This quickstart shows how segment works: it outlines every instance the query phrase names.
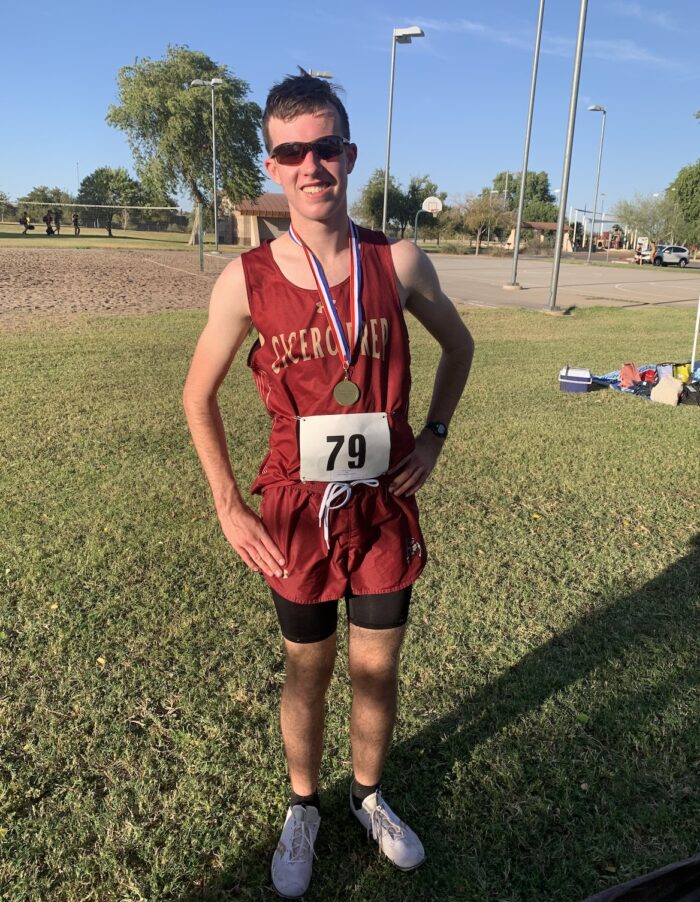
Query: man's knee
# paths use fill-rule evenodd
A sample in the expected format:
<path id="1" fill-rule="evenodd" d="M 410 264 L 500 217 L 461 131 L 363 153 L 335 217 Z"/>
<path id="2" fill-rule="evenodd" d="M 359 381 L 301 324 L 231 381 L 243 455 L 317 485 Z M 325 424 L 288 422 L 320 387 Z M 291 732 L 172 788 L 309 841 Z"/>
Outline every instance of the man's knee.
<path id="1" fill-rule="evenodd" d="M 336 639 L 335 635 L 316 643 L 293 643 L 285 640 L 286 658 L 286 685 L 291 688 L 303 690 L 308 696 L 315 695 L 324 695 L 332 677 L 336 654 Z"/>
<path id="2" fill-rule="evenodd" d="M 393 691 L 398 678 L 400 647 L 404 631 L 404 627 L 388 630 L 367 630 L 353 626 L 351 630 L 351 637 L 349 661 L 349 670 L 353 689 L 372 694 L 382 694 L 388 691 Z"/>

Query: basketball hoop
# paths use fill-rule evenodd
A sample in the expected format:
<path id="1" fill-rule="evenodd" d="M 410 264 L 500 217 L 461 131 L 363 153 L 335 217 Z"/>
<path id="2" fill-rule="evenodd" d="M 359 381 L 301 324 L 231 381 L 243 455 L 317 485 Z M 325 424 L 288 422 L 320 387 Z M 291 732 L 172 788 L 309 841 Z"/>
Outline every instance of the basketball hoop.
<path id="1" fill-rule="evenodd" d="M 435 196 L 432 196 L 425 199 L 422 205 L 423 210 L 431 214 L 435 219 L 442 210 L 443 205 L 441 199 Z"/>

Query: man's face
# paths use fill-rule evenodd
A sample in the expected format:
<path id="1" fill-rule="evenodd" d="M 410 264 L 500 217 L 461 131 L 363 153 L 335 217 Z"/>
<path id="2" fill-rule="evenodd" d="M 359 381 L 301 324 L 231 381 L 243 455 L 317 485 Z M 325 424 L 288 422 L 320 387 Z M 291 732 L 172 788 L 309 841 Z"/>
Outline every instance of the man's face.
<path id="1" fill-rule="evenodd" d="M 315 221 L 325 221 L 337 215 L 346 215 L 347 176 L 353 169 L 357 153 L 355 145 L 347 145 L 339 156 L 330 160 L 321 160 L 315 152 L 309 150 L 299 165 L 285 165 L 268 156 L 264 164 L 269 177 L 282 187 L 291 207 L 299 216 Z M 317 113 L 305 114 L 287 122 L 276 118 L 269 119 L 268 128 L 273 149 L 280 144 L 294 142 L 310 142 L 332 135 L 341 136 L 341 131 L 337 113 L 332 107 Z"/>

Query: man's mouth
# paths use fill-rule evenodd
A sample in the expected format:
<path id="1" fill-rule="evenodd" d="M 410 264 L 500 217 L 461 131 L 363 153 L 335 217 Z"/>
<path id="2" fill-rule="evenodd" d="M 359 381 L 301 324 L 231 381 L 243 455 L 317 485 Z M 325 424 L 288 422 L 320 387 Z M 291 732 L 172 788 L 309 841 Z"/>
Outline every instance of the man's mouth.
<path id="1" fill-rule="evenodd" d="M 325 185 L 308 185 L 301 188 L 302 192 L 312 195 L 320 193 L 327 189 L 330 186 L 323 184 Z"/>

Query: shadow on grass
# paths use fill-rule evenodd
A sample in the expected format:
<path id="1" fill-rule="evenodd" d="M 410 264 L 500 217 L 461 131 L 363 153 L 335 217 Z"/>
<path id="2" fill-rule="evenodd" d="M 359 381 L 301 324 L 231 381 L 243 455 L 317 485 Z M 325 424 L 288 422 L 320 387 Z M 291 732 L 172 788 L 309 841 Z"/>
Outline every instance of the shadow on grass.
<path id="1" fill-rule="evenodd" d="M 347 775 L 323 788 L 324 826 L 319 835 L 314 877 L 307 899 L 394 898 L 422 900 L 547 899 L 573 902 L 635 874 L 601 867 L 611 833 L 624 848 L 628 837 L 625 816 L 633 815 L 641 830 L 629 840 L 637 854 L 638 874 L 671 862 L 662 858 L 671 849 L 676 860 L 687 856 L 698 836 L 689 836 L 685 848 L 676 829 L 646 845 L 643 836 L 659 806 L 669 806 L 671 822 L 675 815 L 674 804 L 683 805 L 681 796 L 657 791 L 647 798 L 648 774 L 640 762 L 637 775 L 624 775 L 624 766 L 636 766 L 629 747 L 639 729 L 677 699 L 694 694 L 700 681 L 697 653 L 700 534 L 693 538 L 689 552 L 637 591 L 620 596 L 528 654 L 504 674 L 477 691 L 456 691 L 454 709 L 409 739 L 393 745 L 384 778 L 398 811 L 417 826 L 415 800 L 417 786 L 422 797 L 420 829 L 429 858 L 421 870 L 408 876 L 377 865 L 376 849 L 363 843 L 359 828 L 346 813 Z M 511 801 L 506 788 L 493 806 L 470 812 L 484 833 L 503 845 L 498 854 L 477 856 L 464 844 L 465 829 L 450 829 L 456 813 L 430 803 L 449 790 L 455 766 L 469 762 L 474 750 L 580 681 L 597 678 L 599 668 L 627 669 L 638 655 L 658 666 L 671 644 L 679 654 L 664 671 L 665 679 L 649 680 L 636 672 L 634 686 L 626 695 L 611 693 L 591 718 L 602 725 L 602 738 L 572 715 L 572 732 L 563 739 L 555 734 L 552 748 L 522 748 L 523 757 L 530 756 L 543 781 L 543 806 L 522 813 L 515 833 L 505 810 Z M 275 824 L 264 836 L 255 835 L 241 857 L 227 862 L 225 874 L 207 874 L 206 886 L 181 896 L 180 902 L 234 898 L 276 898 L 269 880 L 269 862 L 280 828 Z M 578 785 L 582 777 L 574 760 L 584 742 L 605 760 L 612 797 L 603 790 L 585 806 L 599 809 L 601 817 L 582 824 L 562 796 L 562 789 Z M 663 728 L 655 743 L 675 760 L 697 761 L 697 737 L 686 736 L 683 729 L 668 736 Z M 548 859 L 552 834 L 567 836 L 564 860 Z M 463 806 L 478 805 L 461 786 L 456 799 Z M 517 881 L 496 869 L 503 867 L 503 849 Z M 695 661 L 691 667 L 677 661 Z"/>

